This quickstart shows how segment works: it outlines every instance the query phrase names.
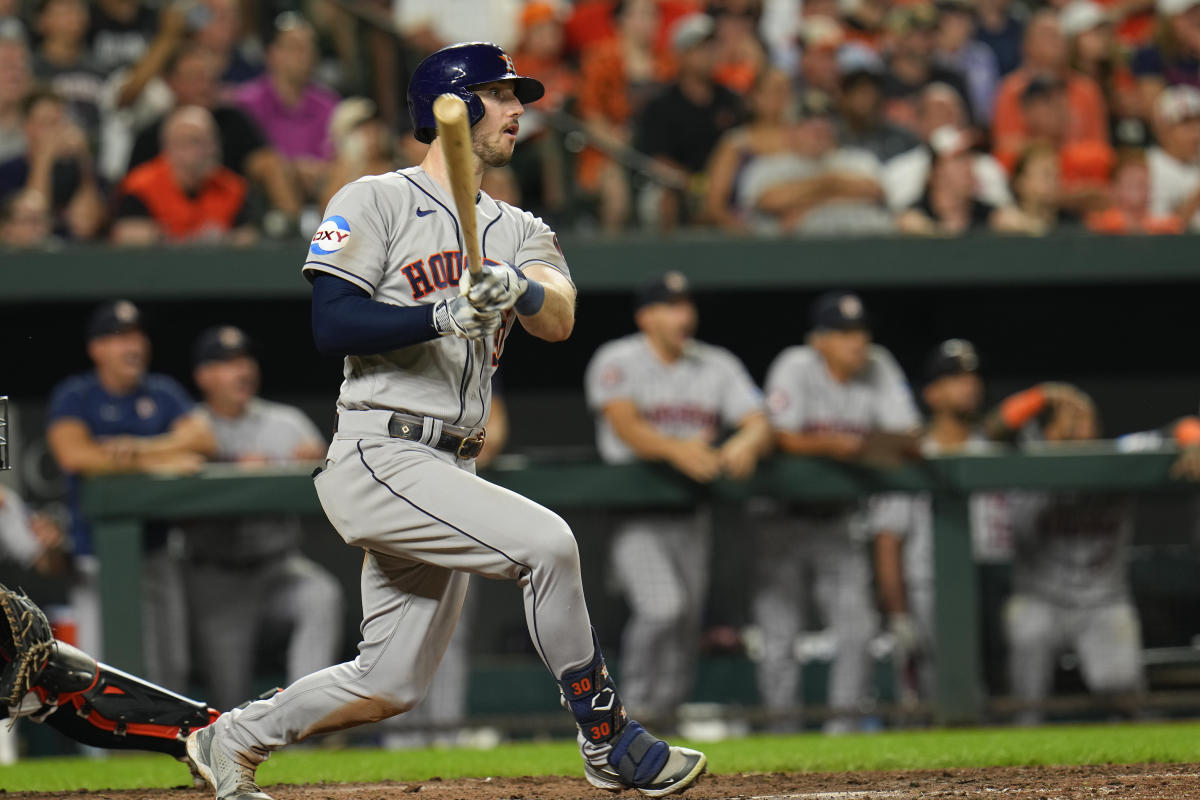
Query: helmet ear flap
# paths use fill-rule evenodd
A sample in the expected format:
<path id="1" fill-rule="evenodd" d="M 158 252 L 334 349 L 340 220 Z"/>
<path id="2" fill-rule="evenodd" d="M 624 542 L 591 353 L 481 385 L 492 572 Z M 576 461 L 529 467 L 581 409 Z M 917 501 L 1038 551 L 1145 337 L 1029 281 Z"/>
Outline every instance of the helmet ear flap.
<path id="1" fill-rule="evenodd" d="M 453 92 L 465 101 L 467 107 L 469 124 L 473 126 L 482 119 L 485 114 L 485 109 L 482 101 L 478 95 L 469 88 L 464 87 Z"/>

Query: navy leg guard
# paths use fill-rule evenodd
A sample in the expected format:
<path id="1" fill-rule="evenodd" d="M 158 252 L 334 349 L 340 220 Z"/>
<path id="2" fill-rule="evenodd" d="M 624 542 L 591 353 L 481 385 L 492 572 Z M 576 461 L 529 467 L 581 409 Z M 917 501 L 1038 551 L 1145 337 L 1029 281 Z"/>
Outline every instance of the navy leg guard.
<path id="1" fill-rule="evenodd" d="M 559 681 L 563 698 L 573 714 L 584 738 L 594 745 L 603 745 L 613 740 L 628 723 L 628 716 L 609 674 L 593 630 L 594 654 L 592 662 L 582 669 L 564 674 Z"/>

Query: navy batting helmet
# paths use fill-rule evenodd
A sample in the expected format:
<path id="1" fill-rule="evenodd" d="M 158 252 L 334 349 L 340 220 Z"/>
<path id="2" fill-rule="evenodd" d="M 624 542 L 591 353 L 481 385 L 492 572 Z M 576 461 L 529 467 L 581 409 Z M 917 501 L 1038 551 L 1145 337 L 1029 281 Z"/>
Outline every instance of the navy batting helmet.
<path id="1" fill-rule="evenodd" d="M 433 102 L 443 93 L 455 94 L 466 102 L 470 124 L 474 126 L 485 114 L 481 99 L 471 91 L 472 87 L 495 81 L 513 80 L 516 98 L 523 103 L 532 103 L 544 96 L 544 86 L 538 80 L 518 75 L 511 57 L 498 45 L 488 42 L 468 42 L 448 46 L 429 55 L 414 70 L 408 88 L 408 104 L 414 127 L 414 135 L 417 140 L 426 143 L 432 142 L 436 133 L 436 121 L 433 111 Z"/>

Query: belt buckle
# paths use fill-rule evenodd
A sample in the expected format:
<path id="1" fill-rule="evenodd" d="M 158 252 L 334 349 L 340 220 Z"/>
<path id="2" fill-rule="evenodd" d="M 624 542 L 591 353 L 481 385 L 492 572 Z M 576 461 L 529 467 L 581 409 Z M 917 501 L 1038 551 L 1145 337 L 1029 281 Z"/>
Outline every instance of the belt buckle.
<path id="1" fill-rule="evenodd" d="M 482 433 L 461 439 L 456 452 L 456 457 L 460 459 L 474 459 L 481 451 L 485 441 L 485 437 Z"/>

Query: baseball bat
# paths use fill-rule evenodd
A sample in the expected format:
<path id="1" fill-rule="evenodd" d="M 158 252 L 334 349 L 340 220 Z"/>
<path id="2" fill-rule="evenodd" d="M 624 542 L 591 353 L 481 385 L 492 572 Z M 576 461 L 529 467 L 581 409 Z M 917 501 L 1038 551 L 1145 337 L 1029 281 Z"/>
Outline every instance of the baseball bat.
<path id="1" fill-rule="evenodd" d="M 446 93 L 434 100 L 433 109 L 437 124 L 437 136 L 441 143 L 457 212 L 460 222 L 468 269 L 473 276 L 481 272 L 482 260 L 477 228 L 474 180 L 474 156 L 471 146 L 470 128 L 466 103 L 454 94 Z"/>

